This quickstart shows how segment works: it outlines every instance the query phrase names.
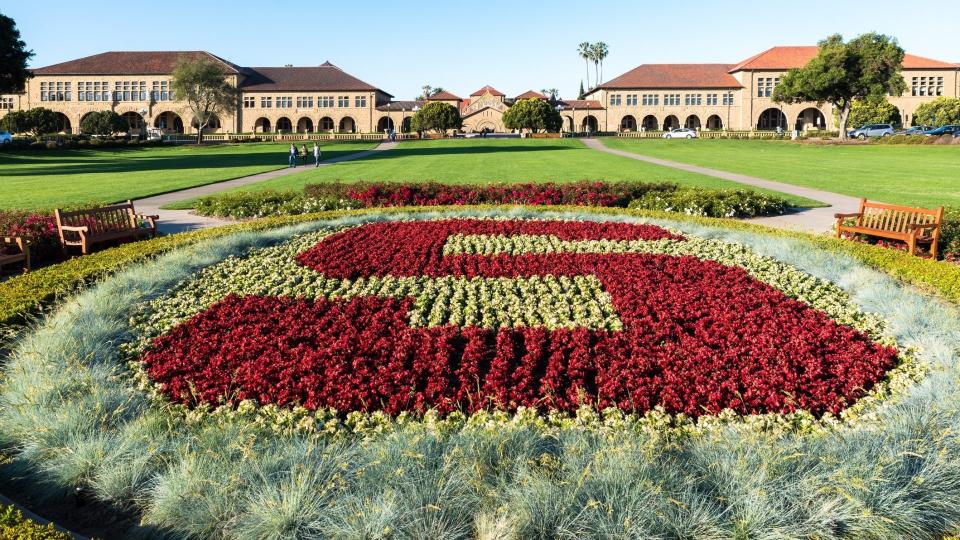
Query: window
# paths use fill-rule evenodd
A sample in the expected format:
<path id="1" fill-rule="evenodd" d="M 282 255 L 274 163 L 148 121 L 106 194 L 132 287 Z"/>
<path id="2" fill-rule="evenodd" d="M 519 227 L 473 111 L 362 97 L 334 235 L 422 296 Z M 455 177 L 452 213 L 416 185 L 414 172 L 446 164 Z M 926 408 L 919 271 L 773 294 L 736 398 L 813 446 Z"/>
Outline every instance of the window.
<path id="1" fill-rule="evenodd" d="M 728 92 L 723 94 L 723 105 L 733 105 L 733 94 L 732 92 Z"/>
<path id="2" fill-rule="evenodd" d="M 256 105 L 255 97 L 251 96 L 244 96 L 243 99 L 243 108 L 254 108 Z"/>
<path id="3" fill-rule="evenodd" d="M 263 108 L 271 108 L 272 106 L 272 98 L 270 97 L 261 97 L 260 100 L 260 107 Z"/>
<path id="4" fill-rule="evenodd" d="M 622 102 L 621 98 L 622 98 L 621 94 L 610 94 L 609 98 L 609 102 L 610 106 L 621 106 Z"/>
<path id="5" fill-rule="evenodd" d="M 360 108 L 366 107 L 366 96 L 361 96 L 357 95 L 359 96 L 355 96 L 355 107 Z"/>
<path id="6" fill-rule="evenodd" d="M 645 106 L 655 106 L 659 105 L 659 94 L 642 94 L 642 104 Z"/>
<path id="7" fill-rule="evenodd" d="M 680 106 L 680 94 L 664 94 L 664 106 Z"/>
<path id="8" fill-rule="evenodd" d="M 0 110 L 13 110 L 13 97 L 5 97 L 0 99 Z"/>
<path id="9" fill-rule="evenodd" d="M 309 96 L 298 96 L 296 99 L 296 104 L 297 108 L 313 108 L 313 97 Z"/>
<path id="10" fill-rule="evenodd" d="M 41 101 L 68 101 L 72 100 L 71 82 L 66 82 L 61 81 L 57 82 L 41 82 L 40 85 L 41 90 L 40 95 Z"/>
<path id="11" fill-rule="evenodd" d="M 935 91 L 935 95 L 940 96 L 944 95 L 943 94 L 943 77 L 941 76 L 942 77 L 937 77 L 937 85 Z"/>
<path id="12" fill-rule="evenodd" d="M 338 96 L 337 105 L 340 108 L 348 108 L 349 106 L 349 96 Z"/>
<path id="13" fill-rule="evenodd" d="M 334 96 L 320 96 L 317 98 L 318 102 L 318 106 L 321 108 L 334 108 Z"/>
<path id="14" fill-rule="evenodd" d="M 279 108 L 293 108 L 293 98 L 290 96 L 276 96 L 276 106 Z"/>
<path id="15" fill-rule="evenodd" d="M 707 94 L 706 97 L 706 104 L 709 105 L 717 105 L 718 101 L 717 96 L 717 94 L 713 93 L 715 94 Z"/>
<path id="16" fill-rule="evenodd" d="M 690 106 L 696 106 L 702 104 L 702 94 L 685 94 L 685 105 Z"/>
<path id="17" fill-rule="evenodd" d="M 638 103 L 638 95 L 636 94 L 627 94 L 626 97 L 626 105 L 629 106 L 636 106 Z"/>
<path id="18" fill-rule="evenodd" d="M 773 94 L 773 89 L 779 84 L 780 78 L 767 77 L 765 78 L 757 78 L 757 97 L 769 97 Z"/>
<path id="19" fill-rule="evenodd" d="M 152 81 L 152 87 L 150 95 L 150 99 L 154 101 L 166 101 L 173 100 L 173 94 L 169 87 L 170 83 L 167 81 Z"/>

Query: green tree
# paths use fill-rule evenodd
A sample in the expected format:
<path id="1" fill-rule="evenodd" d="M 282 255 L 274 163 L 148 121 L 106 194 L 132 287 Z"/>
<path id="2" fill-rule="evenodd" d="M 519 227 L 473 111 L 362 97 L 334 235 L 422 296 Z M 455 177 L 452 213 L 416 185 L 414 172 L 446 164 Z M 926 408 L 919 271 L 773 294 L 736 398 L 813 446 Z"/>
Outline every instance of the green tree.
<path id="1" fill-rule="evenodd" d="M 26 49 L 26 45 L 20 38 L 20 33 L 13 19 L 0 13 L 0 94 L 9 93 L 21 93 L 24 89 L 26 80 L 32 76 L 27 68 L 27 63 L 34 53 Z"/>
<path id="2" fill-rule="evenodd" d="M 459 129 L 462 125 L 462 121 L 459 110 L 448 103 L 435 101 L 427 103 L 415 113 L 411 120 L 411 127 L 416 131 L 428 131 L 432 130 L 443 133 L 450 129 Z"/>
<path id="3" fill-rule="evenodd" d="M 444 87 L 433 87 L 430 85 L 423 85 L 421 94 L 417 98 L 417 100 L 425 100 L 439 93 L 444 91 Z"/>
<path id="4" fill-rule="evenodd" d="M 523 99 L 515 102 L 503 115 L 504 126 L 509 129 L 528 130 L 532 132 L 546 131 L 553 132 L 559 131 L 562 126 L 562 119 L 559 113 L 547 102 L 540 99 Z"/>
<path id="5" fill-rule="evenodd" d="M 587 87 L 590 88 L 589 67 L 589 63 L 591 59 L 592 55 L 592 45 L 588 42 L 581 42 L 578 46 L 578 53 L 581 58 L 585 61 L 587 80 Z M 580 94 L 583 94 L 582 90 Z M 582 80 L 581 83 L 582 86 Z"/>
<path id="6" fill-rule="evenodd" d="M 13 133 L 26 133 L 36 136 L 48 133 L 55 133 L 63 130 L 65 126 L 61 125 L 61 118 L 57 113 L 49 109 L 39 107 L 21 111 L 13 111 L 7 114 L 0 122 L 0 127 Z"/>
<path id="7" fill-rule="evenodd" d="M 583 83 L 583 81 L 581 80 L 577 99 L 581 100 L 585 99 L 585 91 Z"/>
<path id="8" fill-rule="evenodd" d="M 84 133 L 103 136 L 111 135 L 129 130 L 129 122 L 114 111 L 106 110 L 90 113 L 83 117 L 80 124 L 81 131 Z"/>
<path id="9" fill-rule="evenodd" d="M 899 95 L 907 88 L 901 72 L 904 53 L 895 38 L 870 32 L 845 43 L 841 35 L 835 34 L 820 42 L 818 54 L 802 68 L 792 69 L 785 74 L 773 94 L 774 101 L 781 103 L 815 102 L 819 105 L 830 103 L 837 112 L 841 139 L 847 139 L 846 128 L 854 100 Z"/>
<path id="10" fill-rule="evenodd" d="M 601 84 L 603 79 L 602 70 L 603 62 L 608 55 L 609 51 L 609 48 L 607 44 L 603 42 L 596 42 L 591 47 L 591 55 L 595 64 L 595 68 L 599 67 L 599 71 L 596 80 L 596 85 Z"/>
<path id="11" fill-rule="evenodd" d="M 900 112 L 898 108 L 892 104 L 883 96 L 879 97 L 875 96 L 864 99 L 854 99 L 848 120 L 848 124 L 853 127 L 858 127 L 866 124 L 879 123 L 883 123 L 900 124 Z"/>
<path id="12" fill-rule="evenodd" d="M 181 59 L 174 68 L 172 87 L 178 99 L 185 101 L 193 113 L 197 129 L 197 145 L 202 143 L 203 131 L 218 115 L 232 110 L 237 106 L 238 90 L 226 80 L 226 74 L 221 63 L 205 58 L 197 59 Z"/>
<path id="13" fill-rule="evenodd" d="M 932 101 L 919 105 L 913 115 L 913 125 L 928 125 L 937 127 L 950 124 L 960 124 L 960 99 L 956 98 L 940 97 Z"/>

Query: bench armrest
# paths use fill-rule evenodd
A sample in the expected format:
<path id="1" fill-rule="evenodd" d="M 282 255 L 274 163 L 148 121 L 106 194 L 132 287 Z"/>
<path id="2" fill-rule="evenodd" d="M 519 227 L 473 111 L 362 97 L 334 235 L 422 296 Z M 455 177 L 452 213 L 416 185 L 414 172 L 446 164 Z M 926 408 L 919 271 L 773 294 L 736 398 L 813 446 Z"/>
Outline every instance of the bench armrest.
<path id="1" fill-rule="evenodd" d="M 835 219 L 841 219 L 859 217 L 863 214 L 860 213 L 836 213 L 834 216 Z"/>
<path id="2" fill-rule="evenodd" d="M 62 231 L 66 231 L 81 232 L 85 233 L 89 231 L 89 226 L 73 226 L 61 225 L 60 228 Z"/>
<path id="3" fill-rule="evenodd" d="M 135 214 L 134 218 L 142 221 L 146 221 L 149 225 L 151 229 L 157 229 L 157 220 L 159 219 L 159 215 L 151 215 Z"/>

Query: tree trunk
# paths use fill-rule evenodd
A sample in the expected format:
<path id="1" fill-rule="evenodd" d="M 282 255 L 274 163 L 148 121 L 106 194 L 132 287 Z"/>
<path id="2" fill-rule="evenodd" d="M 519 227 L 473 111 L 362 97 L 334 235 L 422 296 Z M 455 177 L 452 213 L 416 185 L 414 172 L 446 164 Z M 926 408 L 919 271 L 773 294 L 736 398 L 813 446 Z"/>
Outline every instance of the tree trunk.
<path id="1" fill-rule="evenodd" d="M 839 115 L 839 135 L 841 141 L 845 141 L 848 139 L 847 132 L 846 128 L 850 112 L 850 103 L 841 105 Z"/>
<path id="2" fill-rule="evenodd" d="M 588 90 L 590 88 L 589 69 L 589 63 L 585 58 L 586 76 L 587 82 L 587 86 Z"/>
<path id="3" fill-rule="evenodd" d="M 595 87 L 599 85 L 599 63 L 594 61 L 595 65 Z"/>

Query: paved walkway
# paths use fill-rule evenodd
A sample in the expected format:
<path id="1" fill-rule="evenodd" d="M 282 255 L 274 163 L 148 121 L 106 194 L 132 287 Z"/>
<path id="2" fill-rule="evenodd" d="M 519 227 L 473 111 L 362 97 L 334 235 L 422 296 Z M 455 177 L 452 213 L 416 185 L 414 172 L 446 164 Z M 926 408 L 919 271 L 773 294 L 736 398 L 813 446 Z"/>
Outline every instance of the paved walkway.
<path id="1" fill-rule="evenodd" d="M 138 214 L 159 215 L 158 229 L 164 233 L 173 233 L 218 226 L 229 222 L 228 220 L 192 214 L 190 210 L 176 210 L 160 209 L 161 206 L 183 200 L 210 195 L 235 188 L 313 169 L 311 165 L 292 168 L 284 168 L 239 178 L 135 200 L 134 204 Z M 320 162 L 320 167 L 325 167 L 336 163 L 364 158 L 380 152 L 392 149 L 397 146 L 398 142 L 383 142 L 373 149 L 349 154 Z"/>
<path id="2" fill-rule="evenodd" d="M 609 148 L 598 139 L 580 139 L 586 146 L 592 149 L 658 165 L 677 169 L 739 183 L 816 200 L 828 204 L 828 207 L 820 208 L 799 209 L 786 215 L 755 218 L 748 221 L 774 227 L 816 233 L 830 232 L 835 221 L 834 213 L 850 213 L 858 211 L 860 199 L 840 194 L 723 171 L 633 153 Z"/>

